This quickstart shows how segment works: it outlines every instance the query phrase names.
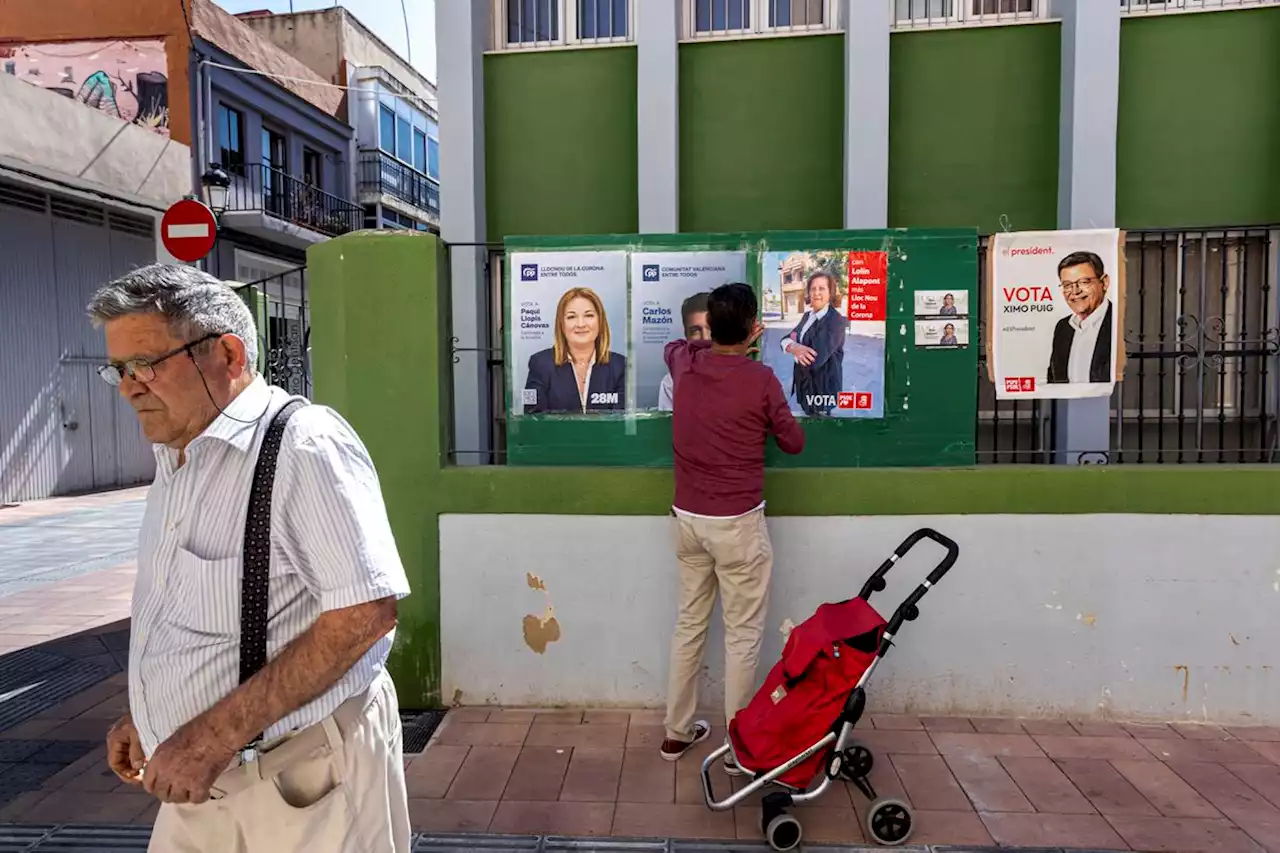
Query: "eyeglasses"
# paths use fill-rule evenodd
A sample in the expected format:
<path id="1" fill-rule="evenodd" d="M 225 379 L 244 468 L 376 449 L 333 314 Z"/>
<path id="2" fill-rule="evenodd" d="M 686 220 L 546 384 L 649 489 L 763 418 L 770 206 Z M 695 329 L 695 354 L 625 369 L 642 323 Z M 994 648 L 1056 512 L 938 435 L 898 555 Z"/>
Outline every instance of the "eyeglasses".
<path id="1" fill-rule="evenodd" d="M 111 386 L 118 386 L 126 374 L 135 381 L 146 383 L 155 380 L 155 367 L 174 356 L 185 352 L 189 353 L 195 347 L 205 342 L 224 336 L 225 332 L 210 333 L 210 334 L 151 359 L 140 357 L 121 362 L 111 362 L 96 368 L 100 377 Z"/>
<path id="2" fill-rule="evenodd" d="M 1075 281 L 1065 280 L 1060 282 L 1060 287 L 1064 293 L 1068 293 L 1077 291 L 1082 292 L 1090 288 L 1094 285 L 1098 283 L 1099 279 L 1092 277 L 1087 277 Z"/>

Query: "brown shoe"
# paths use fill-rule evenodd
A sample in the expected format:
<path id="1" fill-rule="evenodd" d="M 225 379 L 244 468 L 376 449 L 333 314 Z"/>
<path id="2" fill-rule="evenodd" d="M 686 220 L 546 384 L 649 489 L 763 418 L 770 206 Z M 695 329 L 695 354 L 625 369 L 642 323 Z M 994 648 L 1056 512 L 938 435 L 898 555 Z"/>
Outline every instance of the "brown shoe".
<path id="1" fill-rule="evenodd" d="M 677 761 L 695 745 L 705 740 L 710 736 L 711 730 L 710 724 L 705 721 L 696 721 L 694 727 L 694 738 L 692 742 L 685 742 L 668 738 L 663 741 L 660 750 L 660 755 L 664 760 L 672 762 Z"/>

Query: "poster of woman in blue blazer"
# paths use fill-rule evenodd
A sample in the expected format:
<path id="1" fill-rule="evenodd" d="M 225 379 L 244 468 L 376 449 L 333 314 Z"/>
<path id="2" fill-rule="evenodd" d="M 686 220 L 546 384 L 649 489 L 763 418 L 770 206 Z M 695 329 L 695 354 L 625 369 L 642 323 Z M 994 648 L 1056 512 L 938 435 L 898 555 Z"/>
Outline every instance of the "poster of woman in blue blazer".
<path id="1" fill-rule="evenodd" d="M 626 357 L 611 350 L 611 333 L 606 310 L 599 296 L 591 288 L 575 287 L 564 292 L 559 299 L 554 317 L 553 346 L 534 353 L 528 361 L 528 375 L 522 396 L 525 414 L 548 413 L 572 413 L 583 414 L 626 410 Z"/>

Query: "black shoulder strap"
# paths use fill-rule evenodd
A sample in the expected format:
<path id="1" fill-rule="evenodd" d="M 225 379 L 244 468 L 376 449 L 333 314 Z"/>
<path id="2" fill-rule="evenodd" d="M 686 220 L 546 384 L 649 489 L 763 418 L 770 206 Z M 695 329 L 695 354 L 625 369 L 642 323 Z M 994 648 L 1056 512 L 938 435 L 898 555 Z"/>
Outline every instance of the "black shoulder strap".
<path id="1" fill-rule="evenodd" d="M 305 404 L 297 399 L 285 405 L 275 416 L 268 427 L 257 458 L 245 527 L 243 543 L 243 570 L 241 598 L 240 683 L 244 683 L 267 663 L 267 634 L 271 511 L 275 472 L 285 427 L 293 413 Z"/>

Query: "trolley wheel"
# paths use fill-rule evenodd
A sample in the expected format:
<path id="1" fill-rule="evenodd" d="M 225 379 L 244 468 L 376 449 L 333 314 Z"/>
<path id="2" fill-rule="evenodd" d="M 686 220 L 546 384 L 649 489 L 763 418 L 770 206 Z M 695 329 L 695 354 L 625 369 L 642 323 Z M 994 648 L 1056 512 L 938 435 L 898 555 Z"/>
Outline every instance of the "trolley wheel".
<path id="1" fill-rule="evenodd" d="M 870 750 L 861 746 L 853 746 L 842 751 L 839 771 L 841 776 L 849 782 L 868 777 L 874 765 L 874 757 Z"/>
<path id="2" fill-rule="evenodd" d="M 895 846 L 904 843 L 912 833 L 914 821 L 913 813 L 907 804 L 898 799 L 880 799 L 872 803 L 867 813 L 867 827 L 873 840 L 880 845 Z"/>
<path id="3" fill-rule="evenodd" d="M 767 822 L 764 827 L 764 831 L 767 842 L 772 849 L 781 853 L 793 850 L 799 847 L 803 835 L 802 826 L 796 818 L 784 812 L 773 816 L 765 815 Z"/>

